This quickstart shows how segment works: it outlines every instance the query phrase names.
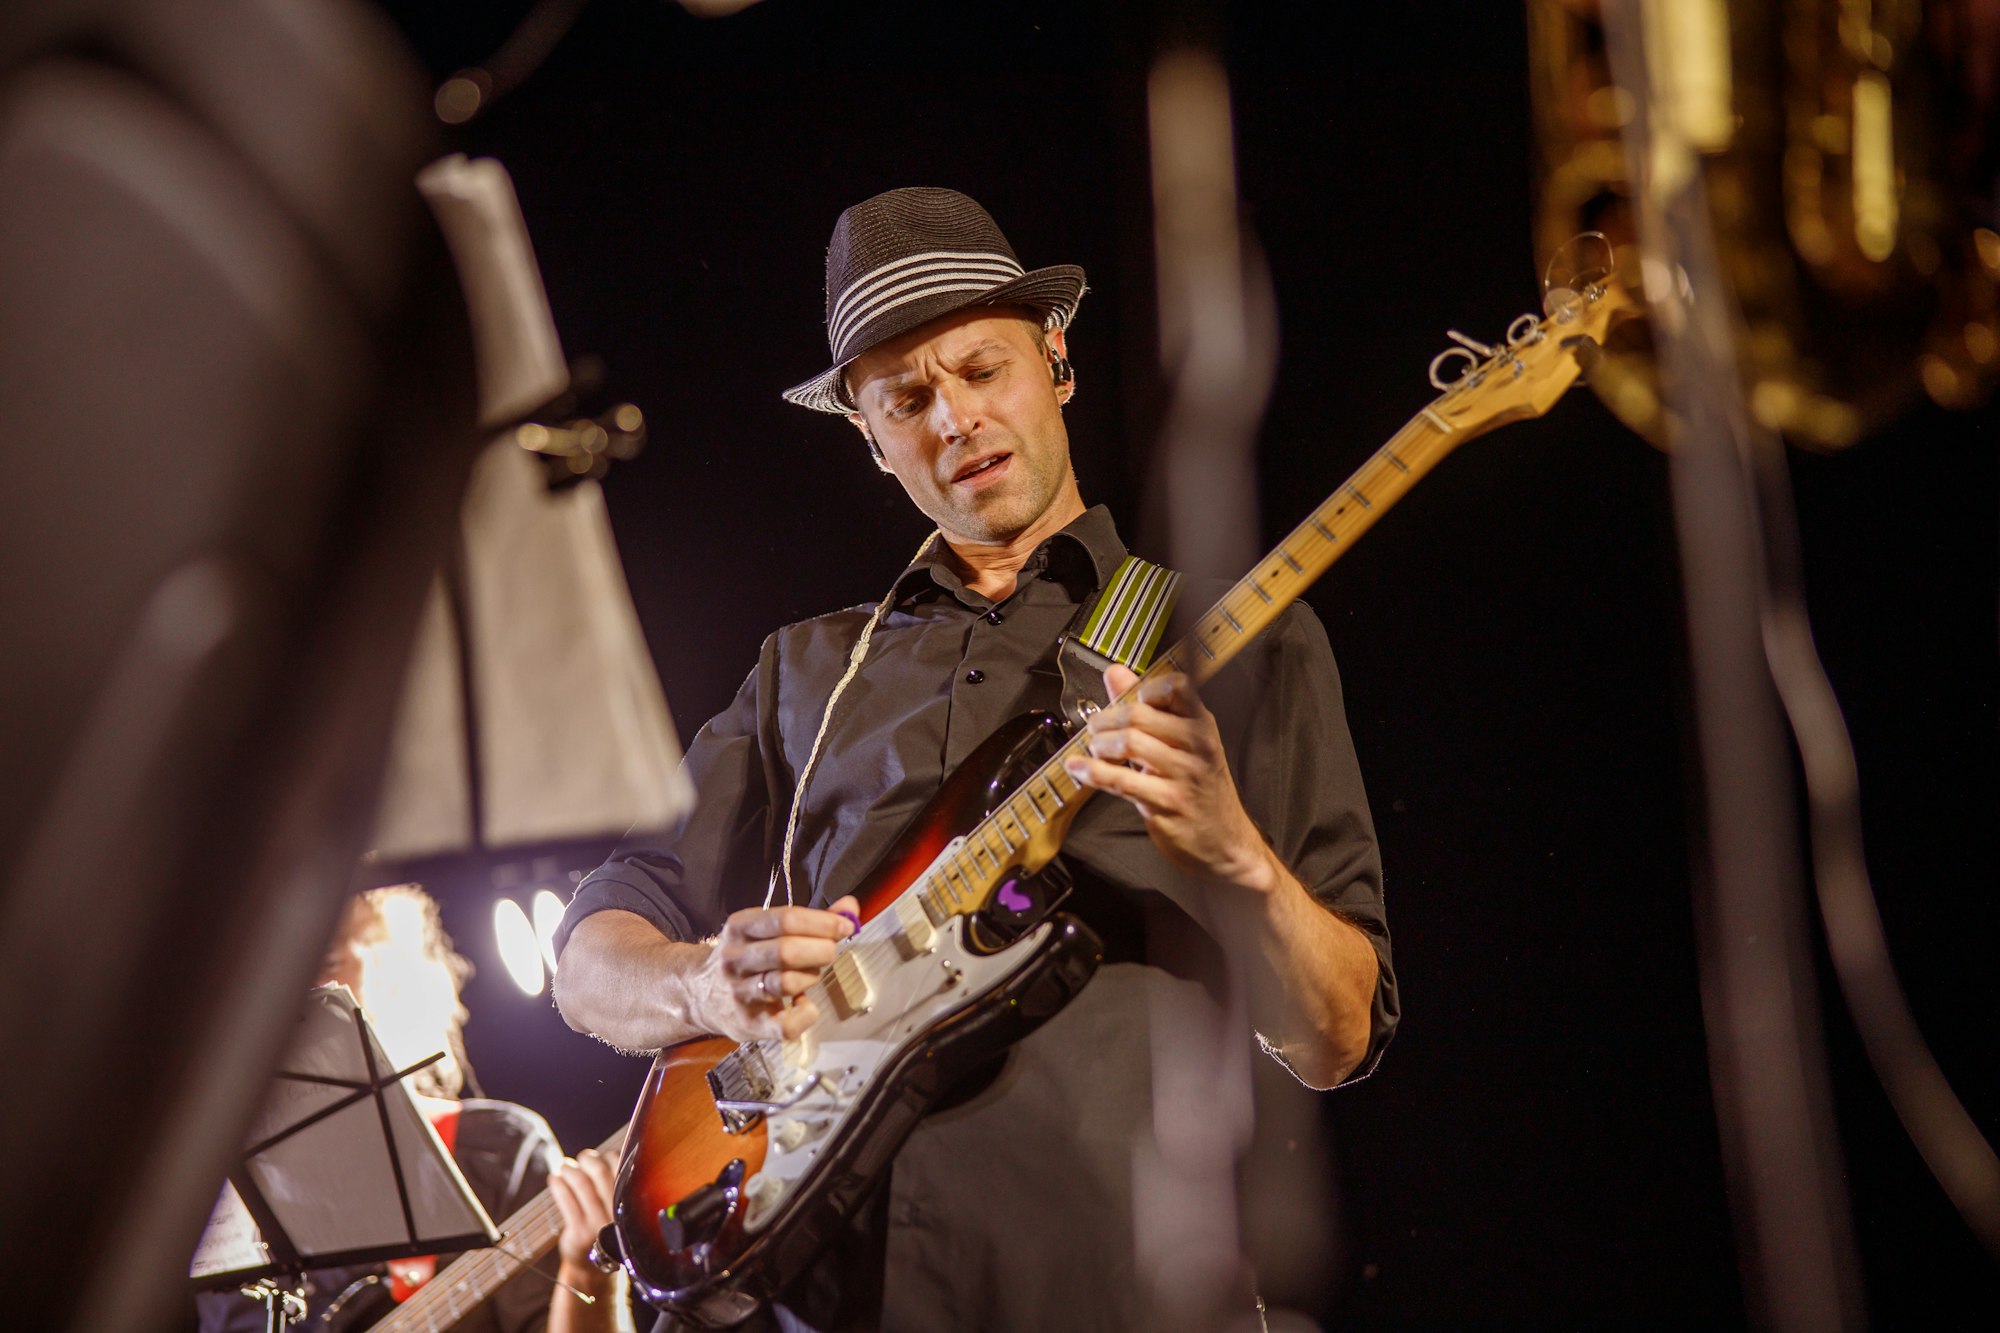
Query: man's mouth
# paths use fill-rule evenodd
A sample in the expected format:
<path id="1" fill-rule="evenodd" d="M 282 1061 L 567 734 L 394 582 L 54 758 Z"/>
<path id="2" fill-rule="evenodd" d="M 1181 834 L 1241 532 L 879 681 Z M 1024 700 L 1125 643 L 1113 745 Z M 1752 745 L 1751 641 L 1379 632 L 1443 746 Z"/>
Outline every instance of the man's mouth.
<path id="1" fill-rule="evenodd" d="M 989 455 L 976 459 L 959 470 L 952 478 L 953 484 L 982 484 L 989 479 L 995 479 L 1006 470 L 1006 465 L 1011 461 L 1011 454 L 1002 452 Z"/>

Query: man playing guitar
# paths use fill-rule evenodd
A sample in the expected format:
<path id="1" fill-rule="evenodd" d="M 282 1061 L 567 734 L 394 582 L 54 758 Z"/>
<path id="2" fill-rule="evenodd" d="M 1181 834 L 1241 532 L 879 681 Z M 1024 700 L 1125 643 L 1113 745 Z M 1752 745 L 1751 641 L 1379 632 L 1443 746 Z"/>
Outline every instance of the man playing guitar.
<path id="1" fill-rule="evenodd" d="M 1057 640 L 1095 600 L 1127 556 L 1106 510 L 1085 508 L 1072 468 L 1062 408 L 1076 389 L 1064 337 L 1083 290 L 1082 271 L 1064 265 L 1025 273 L 986 211 L 954 191 L 914 189 L 882 194 L 843 213 L 828 254 L 827 317 L 833 367 L 785 395 L 804 406 L 845 415 L 938 531 L 879 607 L 821 616 L 772 634 L 732 706 L 705 725 L 687 752 L 698 808 L 663 845 L 618 856 L 583 881 L 563 923 L 556 1000 L 571 1025 L 627 1050 L 652 1050 L 707 1032 L 743 1041 L 802 1033 L 818 1015 L 806 993 L 858 923 L 851 888 L 956 764 L 1007 717 L 1057 700 Z M 1103 937 L 1105 965 L 1073 1002 L 917 1127 L 856 1223 L 762 1320 L 782 1328 L 1133 1328 L 1145 1316 L 1133 1259 L 1133 1143 L 1152 1117 L 1148 1013 L 1159 1000 L 1212 1007 L 1222 948 L 1248 961 L 1249 1015 L 1265 1047 L 1310 1086 L 1325 1089 L 1373 1070 L 1399 1013 L 1372 827 L 1324 629 L 1303 605 L 1292 606 L 1237 668 L 1253 685 L 1228 737 L 1183 676 L 1165 675 L 1090 717 L 1091 753 L 1068 770 L 1077 782 L 1121 798 L 1086 805 L 1063 846 L 1075 886 L 1065 906 Z M 1114 665 L 1102 683 L 1114 700 L 1136 677 Z"/>

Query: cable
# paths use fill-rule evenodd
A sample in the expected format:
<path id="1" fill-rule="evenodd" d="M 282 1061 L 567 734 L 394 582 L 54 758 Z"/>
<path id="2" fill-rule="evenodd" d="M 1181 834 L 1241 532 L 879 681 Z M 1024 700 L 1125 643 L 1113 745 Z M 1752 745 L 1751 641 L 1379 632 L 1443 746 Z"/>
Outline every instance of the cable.
<path id="1" fill-rule="evenodd" d="M 876 606 L 850 653 L 847 668 L 830 693 L 807 759 L 800 773 L 789 808 L 779 864 L 771 873 L 763 906 L 769 909 L 781 878 L 785 889 L 787 906 L 795 904 L 792 868 L 794 843 L 806 789 L 815 769 L 839 699 L 864 662 L 875 629 L 894 604 L 900 584 L 900 578 Z M 935 531 L 928 535 L 909 564 L 913 564 L 929 550 L 934 539 L 941 539 L 941 532 Z"/>

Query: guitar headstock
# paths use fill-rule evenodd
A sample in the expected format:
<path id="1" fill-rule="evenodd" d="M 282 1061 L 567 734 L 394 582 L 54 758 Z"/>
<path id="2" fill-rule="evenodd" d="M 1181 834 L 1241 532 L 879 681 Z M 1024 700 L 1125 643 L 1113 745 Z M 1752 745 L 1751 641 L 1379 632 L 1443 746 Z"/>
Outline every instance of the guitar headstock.
<path id="1" fill-rule="evenodd" d="M 1430 382 L 1445 393 L 1431 404 L 1424 415 L 1444 419 L 1459 438 L 1469 438 L 1509 422 L 1544 415 L 1578 379 L 1614 324 L 1641 313 L 1641 306 L 1610 269 L 1610 250 L 1600 233 L 1586 233 L 1567 244 L 1552 262 L 1545 280 L 1545 315 L 1522 314 L 1509 325 L 1503 346 L 1487 346 L 1453 330 L 1447 334 L 1457 344 L 1432 360 Z"/>

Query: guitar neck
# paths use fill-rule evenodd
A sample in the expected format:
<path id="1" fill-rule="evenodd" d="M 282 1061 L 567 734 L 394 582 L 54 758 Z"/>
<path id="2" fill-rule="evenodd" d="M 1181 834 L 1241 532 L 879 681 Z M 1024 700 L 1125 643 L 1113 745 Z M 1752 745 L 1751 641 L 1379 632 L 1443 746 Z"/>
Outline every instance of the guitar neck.
<path id="1" fill-rule="evenodd" d="M 1629 288 L 1603 282 L 1611 274 L 1609 242 L 1592 232 L 1563 249 L 1573 259 L 1566 284 L 1549 287 L 1546 318 L 1523 315 L 1510 324 L 1505 346 L 1487 347 L 1454 333 L 1458 345 L 1432 362 L 1432 381 L 1446 390 L 1412 418 L 1207 612 L 1145 673 L 1147 679 L 1178 670 L 1199 684 L 1210 679 L 1267 627 L 1424 476 L 1457 446 L 1505 423 L 1543 415 L 1577 380 L 1586 350 L 1598 348 L 1610 327 L 1639 313 Z M 1078 732 L 907 891 L 910 912 L 934 919 L 977 912 L 1008 878 L 1038 870 L 1058 850 L 1071 815 L 1092 793 L 1071 779 L 1064 764 L 1087 753 L 1088 732 Z M 1452 357 L 1465 358 L 1466 372 L 1446 387 L 1439 374 Z M 1600 271 L 1583 261 L 1594 256 L 1606 260 Z"/>
<path id="2" fill-rule="evenodd" d="M 1457 431 L 1427 411 L 1412 419 L 1197 620 L 1189 633 L 1158 658 L 1146 677 L 1179 671 L 1198 684 L 1209 680 L 1294 602 L 1391 507 L 1460 442 Z"/>
<path id="3" fill-rule="evenodd" d="M 1364 532 L 1460 443 L 1480 432 L 1461 429 L 1432 406 L 1412 418 L 1278 545 L 1198 619 L 1189 633 L 1156 659 L 1145 678 L 1179 670 L 1199 684 L 1210 679 L 1307 590 Z M 935 913 L 963 915 L 980 909 L 994 890 L 1023 868 L 1024 852 L 1048 841 L 1037 836 L 1040 829 L 1066 827 L 1067 817 L 1093 793 L 1069 776 L 1064 762 L 1087 752 L 1087 733 L 1078 732 L 967 836 L 963 847 L 939 866 L 917 890 Z"/>
<path id="4" fill-rule="evenodd" d="M 501 1226 L 501 1240 L 494 1246 L 465 1254 L 440 1271 L 386 1317 L 371 1326 L 370 1333 L 444 1333 L 483 1305 L 504 1283 L 548 1254 L 556 1245 L 562 1226 L 561 1212 L 551 1192 L 544 1190 L 506 1219 Z M 620 1152 L 628 1128 L 622 1126 L 601 1144 L 597 1151 L 608 1156 Z"/>

